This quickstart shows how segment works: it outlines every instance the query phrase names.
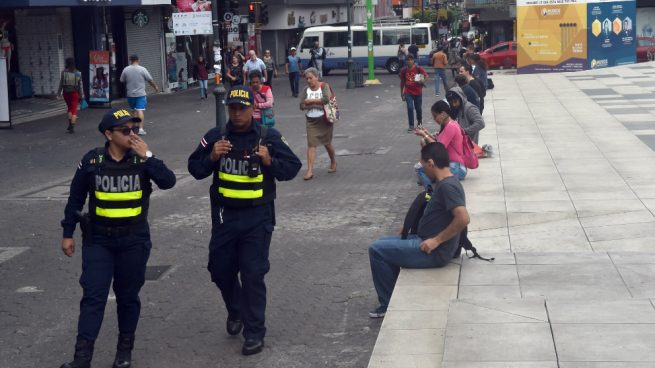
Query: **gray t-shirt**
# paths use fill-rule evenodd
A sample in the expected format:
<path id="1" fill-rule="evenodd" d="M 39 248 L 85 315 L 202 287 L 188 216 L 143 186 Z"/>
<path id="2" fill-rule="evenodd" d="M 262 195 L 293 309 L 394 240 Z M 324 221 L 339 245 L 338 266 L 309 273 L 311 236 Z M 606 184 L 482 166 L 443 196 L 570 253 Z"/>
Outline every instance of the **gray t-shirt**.
<path id="1" fill-rule="evenodd" d="M 419 221 L 417 235 L 422 239 L 432 238 L 448 227 L 453 219 L 451 210 L 459 206 L 465 206 L 465 193 L 458 179 L 454 176 L 450 176 L 437 183 L 431 198 L 426 207 L 423 215 Z M 440 245 L 437 249 L 443 254 L 447 254 L 452 255 L 456 249 L 459 241 L 459 234 L 453 238 Z"/>
<path id="2" fill-rule="evenodd" d="M 145 91 L 147 81 L 152 81 L 153 79 L 147 69 L 139 65 L 131 65 L 126 67 L 125 67 L 120 77 L 120 81 L 126 83 L 127 97 L 137 97 L 146 96 L 146 89 Z"/>

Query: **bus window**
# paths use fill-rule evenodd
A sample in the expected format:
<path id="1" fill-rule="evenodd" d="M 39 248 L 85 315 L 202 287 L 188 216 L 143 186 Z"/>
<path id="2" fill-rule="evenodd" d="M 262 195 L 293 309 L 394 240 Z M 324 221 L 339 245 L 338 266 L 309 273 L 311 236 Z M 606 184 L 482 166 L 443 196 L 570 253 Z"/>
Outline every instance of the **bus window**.
<path id="1" fill-rule="evenodd" d="M 417 45 L 426 45 L 429 43 L 428 30 L 427 28 L 423 27 L 419 28 L 413 28 L 412 31 L 412 43 L 414 43 Z"/>
<path id="2" fill-rule="evenodd" d="M 353 34 L 353 46 L 368 46 L 367 33 L 366 31 L 354 31 Z M 380 31 L 374 29 L 373 34 L 373 44 L 376 45 L 380 45 Z"/>
<path id="3" fill-rule="evenodd" d="M 341 32 L 324 32 L 324 43 L 323 47 L 347 47 L 348 41 L 348 32 L 339 31 Z"/>
<path id="4" fill-rule="evenodd" d="M 397 45 L 401 43 L 408 44 L 410 43 L 410 29 L 399 29 L 395 30 L 389 29 L 384 29 L 382 35 L 382 45 Z"/>
<path id="5" fill-rule="evenodd" d="M 319 37 L 317 36 L 310 36 L 303 38 L 303 40 L 301 46 L 300 45 L 301 51 L 304 49 L 312 49 L 314 46 L 315 42 L 317 42 L 319 41 Z"/>

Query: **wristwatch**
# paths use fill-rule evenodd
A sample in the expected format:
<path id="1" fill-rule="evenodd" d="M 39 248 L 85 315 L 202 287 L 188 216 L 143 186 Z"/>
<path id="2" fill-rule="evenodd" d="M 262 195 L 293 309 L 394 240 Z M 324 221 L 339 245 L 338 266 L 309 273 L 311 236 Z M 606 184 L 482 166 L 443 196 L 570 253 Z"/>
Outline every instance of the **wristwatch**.
<path id="1" fill-rule="evenodd" d="M 152 157 L 154 156 L 152 152 L 149 150 L 147 150 L 145 155 L 146 159 L 147 161 L 147 159 Z"/>

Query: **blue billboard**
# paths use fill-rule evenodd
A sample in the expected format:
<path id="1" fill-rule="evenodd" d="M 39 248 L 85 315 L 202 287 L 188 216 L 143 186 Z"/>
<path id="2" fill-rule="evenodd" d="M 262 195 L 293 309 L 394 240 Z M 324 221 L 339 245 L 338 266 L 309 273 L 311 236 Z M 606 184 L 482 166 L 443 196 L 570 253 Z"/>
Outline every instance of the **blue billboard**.
<path id="1" fill-rule="evenodd" d="M 587 46 L 588 68 L 594 69 L 636 63 L 636 1 L 616 1 L 590 0 L 587 4 L 587 22 L 588 27 Z"/>

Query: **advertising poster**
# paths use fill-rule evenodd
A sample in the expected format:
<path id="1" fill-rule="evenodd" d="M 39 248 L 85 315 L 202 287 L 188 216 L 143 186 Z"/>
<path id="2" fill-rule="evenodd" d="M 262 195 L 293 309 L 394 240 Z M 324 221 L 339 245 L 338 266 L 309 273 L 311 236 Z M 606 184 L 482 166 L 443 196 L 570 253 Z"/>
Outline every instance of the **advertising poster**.
<path id="1" fill-rule="evenodd" d="M 614 1 L 590 0 L 588 4 L 588 65 L 590 69 L 594 69 L 636 63 L 636 1 Z"/>
<path id="2" fill-rule="evenodd" d="M 177 68 L 177 63 L 175 54 L 176 52 L 176 41 L 175 37 L 172 33 L 168 33 L 165 35 L 166 45 L 166 71 L 168 87 L 170 89 L 174 89 L 178 87 Z"/>
<path id="3" fill-rule="evenodd" d="M 517 33 L 518 45 L 517 65 L 519 73 L 561 72 L 585 70 L 587 62 L 587 5 L 586 0 L 517 0 Z"/>
<path id="4" fill-rule="evenodd" d="M 109 75 L 109 65 L 110 53 L 107 51 L 90 51 L 89 56 L 89 78 L 91 82 L 89 94 L 89 102 L 107 103 L 110 102 Z"/>
<path id="5" fill-rule="evenodd" d="M 211 12 L 211 0 L 177 0 L 176 2 L 178 10 L 181 12 L 197 12 L 206 11 Z"/>
<path id="6" fill-rule="evenodd" d="M 0 122 L 10 122 L 10 110 L 8 89 L 9 89 L 7 72 L 8 66 L 8 58 L 0 57 Z"/>
<path id="7" fill-rule="evenodd" d="M 187 89 L 188 85 L 187 84 L 187 58 L 185 52 L 178 52 L 174 54 L 176 63 L 177 83 L 178 89 L 182 90 Z"/>

